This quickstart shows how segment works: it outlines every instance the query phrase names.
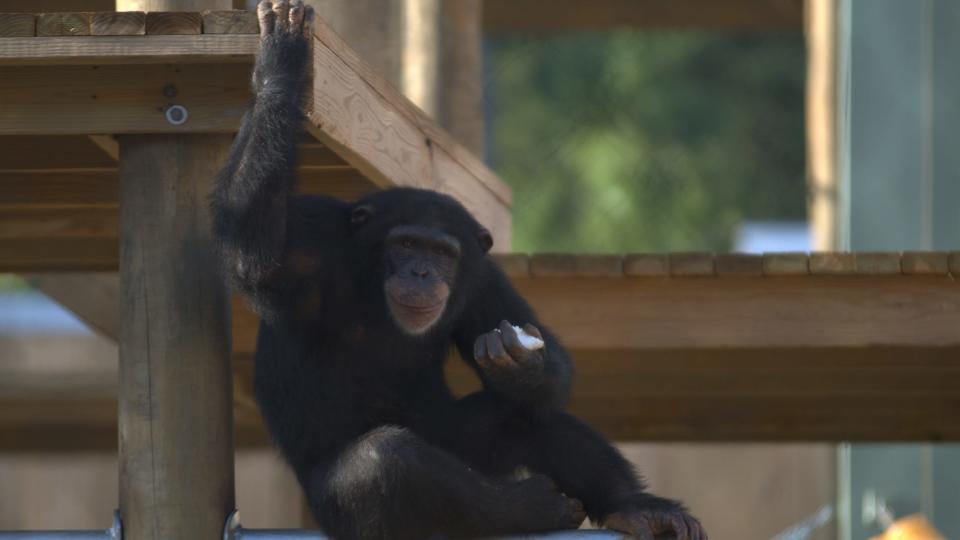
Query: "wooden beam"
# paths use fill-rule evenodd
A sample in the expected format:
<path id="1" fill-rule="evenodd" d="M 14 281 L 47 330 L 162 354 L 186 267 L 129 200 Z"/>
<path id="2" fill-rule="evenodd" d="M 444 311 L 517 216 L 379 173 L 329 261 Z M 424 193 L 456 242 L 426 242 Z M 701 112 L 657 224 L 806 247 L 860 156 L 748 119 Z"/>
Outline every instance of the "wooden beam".
<path id="1" fill-rule="evenodd" d="M 109 134 L 137 133 L 230 132 L 236 130 L 249 99 L 249 66 L 244 64 L 180 65 L 143 65 L 64 66 L 9 66 L 0 68 L 0 99 L 5 105 L 4 119 L 0 126 L 0 135 Z M 185 124 L 174 125 L 167 121 L 164 112 L 173 103 L 187 108 L 189 118 Z M 86 41 L 99 41 L 106 38 L 90 37 Z M 148 38 L 126 37 L 130 42 Z M 69 81 L 69 92 L 64 91 L 65 81 Z"/>
<path id="2" fill-rule="evenodd" d="M 375 73 L 324 23 L 318 19 L 315 30 L 313 94 L 308 117 L 313 125 L 312 134 L 378 185 L 396 185 L 433 189 L 450 194 L 461 200 L 494 235 L 496 250 L 507 252 L 511 244 L 511 221 L 509 208 L 512 203 L 512 195 L 508 187 L 411 102 Z"/>
<path id="3" fill-rule="evenodd" d="M 206 11 L 202 13 L 203 25 L 203 32 L 206 34 L 257 34 L 259 31 L 259 24 L 256 13 L 252 11 L 240 10 L 225 10 L 221 11 Z"/>
<path id="4" fill-rule="evenodd" d="M 146 33 L 149 35 L 197 35 L 202 33 L 202 19 L 200 13 L 182 12 L 173 12 L 153 11 L 146 14 Z"/>
<path id="5" fill-rule="evenodd" d="M 772 29 L 801 29 L 803 18 L 803 0 L 596 0 L 589 2 L 578 0 L 484 0 L 484 30 L 493 33 L 531 33 L 609 30 L 614 28 L 733 29 L 767 30 Z"/>
<path id="6" fill-rule="evenodd" d="M 124 525 L 124 537 L 134 540 L 163 540 L 171 538 L 210 538 L 220 536 L 226 516 L 235 508 L 233 481 L 233 408 L 230 339 L 229 297 L 214 257 L 207 198 L 218 168 L 226 157 L 233 138 L 227 135 L 128 135 L 120 138 L 120 198 L 122 207 L 120 265 L 120 364 L 119 407 L 120 510 Z"/>
<path id="7" fill-rule="evenodd" d="M 74 65 L 196 63 L 251 63 L 259 45 L 259 37 L 255 35 L 233 34 L 205 34 L 191 36 L 157 35 L 134 37 L 128 36 L 68 37 L 30 37 L 5 39 L 0 57 L 0 66 L 21 65 Z"/>
<path id="8" fill-rule="evenodd" d="M 716 350 L 572 350 L 578 371 L 570 410 L 615 440 L 679 441 L 960 441 L 960 420 L 955 413 L 960 405 L 960 390 L 954 382 L 960 374 L 956 361 L 960 348 L 925 348 L 878 347 L 858 349 L 834 348 Z M 52 393 L 29 397 L 0 395 L 0 451 L 55 451 L 116 448 L 116 401 L 110 397 L 72 397 L 69 386 Z M 258 413 L 240 403 L 236 404 L 237 446 L 270 445 Z M 453 356 L 447 370 L 448 379 L 459 396 L 479 387 L 474 374 Z M 234 366 L 240 380 L 248 385 L 252 362 L 249 355 L 239 355 Z"/>
<path id="9" fill-rule="evenodd" d="M 144 35 L 146 32 L 146 15 L 142 12 L 132 11 L 116 12 L 118 11 L 94 12 L 92 23 L 92 35 L 101 36 L 132 35 Z"/>
<path id="10" fill-rule="evenodd" d="M 63 12 L 59 13 L 43 13 L 38 16 L 36 28 L 37 36 L 87 36 L 91 35 L 91 31 L 92 13 L 86 12 Z"/>
<path id="11" fill-rule="evenodd" d="M 27 37 L 34 36 L 36 31 L 36 15 L 29 13 L 0 13 L 0 37 Z"/>
<path id="12" fill-rule="evenodd" d="M 119 285 L 116 273 L 60 273 L 56 274 L 37 274 L 24 276 L 31 285 L 71 311 L 98 333 L 114 341 L 119 337 Z"/>

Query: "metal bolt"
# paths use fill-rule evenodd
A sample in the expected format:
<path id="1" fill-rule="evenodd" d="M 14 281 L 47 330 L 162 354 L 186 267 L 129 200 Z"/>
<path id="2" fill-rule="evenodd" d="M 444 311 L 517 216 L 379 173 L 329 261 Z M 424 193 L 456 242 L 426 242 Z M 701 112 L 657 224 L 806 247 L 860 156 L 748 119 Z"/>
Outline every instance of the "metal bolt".
<path id="1" fill-rule="evenodd" d="M 172 84 L 167 84 L 163 89 L 163 95 L 168 98 L 172 98 L 176 96 L 178 92 L 176 86 Z"/>
<path id="2" fill-rule="evenodd" d="M 180 105 L 172 105 L 166 109 L 165 114 L 166 120 L 172 125 L 179 126 L 187 122 L 189 116 L 188 111 L 186 108 Z"/>

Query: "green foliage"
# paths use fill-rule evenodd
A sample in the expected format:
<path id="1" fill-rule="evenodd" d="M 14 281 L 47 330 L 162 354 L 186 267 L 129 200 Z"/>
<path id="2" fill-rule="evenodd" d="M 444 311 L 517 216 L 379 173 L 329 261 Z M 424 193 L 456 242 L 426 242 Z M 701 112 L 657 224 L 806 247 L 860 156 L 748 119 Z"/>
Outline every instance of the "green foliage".
<path id="1" fill-rule="evenodd" d="M 491 157 L 494 168 L 514 188 L 515 251 L 569 251 L 600 252 L 729 249 L 735 227 L 745 219 L 803 219 L 805 214 L 804 153 L 804 48 L 801 34 L 757 34 L 621 31 L 603 34 L 580 34 L 540 39 L 501 36 L 490 40 Z"/>

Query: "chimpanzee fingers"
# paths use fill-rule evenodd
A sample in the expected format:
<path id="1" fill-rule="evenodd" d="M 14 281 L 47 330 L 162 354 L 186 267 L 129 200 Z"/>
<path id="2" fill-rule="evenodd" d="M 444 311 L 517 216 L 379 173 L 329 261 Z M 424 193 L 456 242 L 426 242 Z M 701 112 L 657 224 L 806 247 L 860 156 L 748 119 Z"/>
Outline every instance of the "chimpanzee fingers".
<path id="1" fill-rule="evenodd" d="M 301 32 L 304 19 L 304 5 L 302 0 L 291 0 L 289 11 L 289 24 L 291 32 Z"/>
<path id="2" fill-rule="evenodd" d="M 689 515 L 685 517 L 690 535 L 690 540 L 709 540 L 706 532 L 698 520 Z"/>
<path id="3" fill-rule="evenodd" d="M 474 359 L 479 362 L 487 359 L 487 353 L 485 337 L 486 336 L 482 335 L 475 340 L 474 347 Z"/>
<path id="4" fill-rule="evenodd" d="M 289 0 L 275 0 L 273 4 L 273 9 L 276 19 L 275 23 L 277 30 L 285 32 L 289 30 L 290 24 L 289 15 L 290 5 Z"/>
<path id="5" fill-rule="evenodd" d="M 267 0 L 263 0 L 258 5 L 257 10 L 260 27 L 260 31 L 261 37 L 268 35 L 274 32 L 275 24 L 275 14 L 272 3 Z"/>
<path id="6" fill-rule="evenodd" d="M 307 4 L 304 8 L 304 14 L 302 26 L 302 31 L 304 35 L 308 37 L 312 35 L 315 18 L 315 12 L 313 7 Z"/>
<path id="7" fill-rule="evenodd" d="M 502 335 L 498 332 L 494 331 L 486 334 L 486 341 L 487 353 L 489 357 L 495 365 L 501 368 L 511 368 L 515 365 L 512 359 L 507 353 L 502 342 Z"/>
<path id="8" fill-rule="evenodd" d="M 539 339 L 542 341 L 543 337 L 541 333 L 537 327 L 529 323 L 528 323 L 523 326 L 523 328 L 526 333 Z"/>
<path id="9" fill-rule="evenodd" d="M 521 343 L 517 334 L 512 325 L 508 321 L 503 320 L 498 327 L 502 338 L 502 342 L 508 354 L 512 357 L 514 361 L 522 362 L 531 356 L 531 352 L 525 347 Z"/>

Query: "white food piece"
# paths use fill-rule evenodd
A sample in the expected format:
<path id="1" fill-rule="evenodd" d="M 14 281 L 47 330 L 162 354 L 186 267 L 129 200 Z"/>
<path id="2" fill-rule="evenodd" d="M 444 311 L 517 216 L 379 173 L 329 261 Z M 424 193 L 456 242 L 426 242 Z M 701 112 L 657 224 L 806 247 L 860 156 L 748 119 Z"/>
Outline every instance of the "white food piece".
<path id="1" fill-rule="evenodd" d="M 513 328 L 517 335 L 522 346 L 528 350 L 536 350 L 544 347 L 544 341 L 525 332 L 520 326 L 512 325 Z"/>

